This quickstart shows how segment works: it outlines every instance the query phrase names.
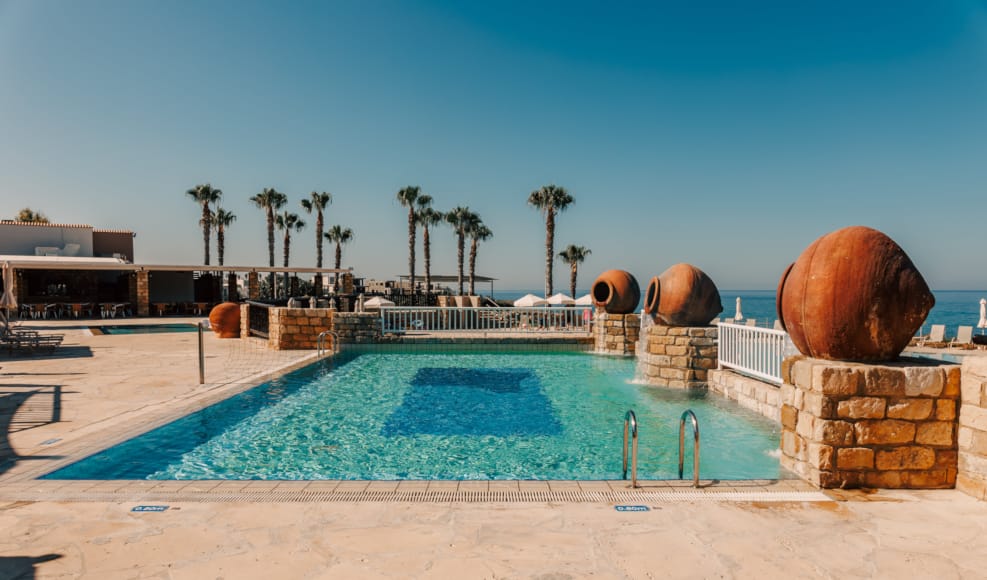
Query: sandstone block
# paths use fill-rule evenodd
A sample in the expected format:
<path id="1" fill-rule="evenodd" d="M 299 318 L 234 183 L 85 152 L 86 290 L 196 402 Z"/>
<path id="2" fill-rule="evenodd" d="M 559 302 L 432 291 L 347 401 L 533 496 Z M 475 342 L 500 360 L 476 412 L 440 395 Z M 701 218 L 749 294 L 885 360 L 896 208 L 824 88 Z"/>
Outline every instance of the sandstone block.
<path id="1" fill-rule="evenodd" d="M 656 337 L 665 337 L 668 333 L 669 327 L 662 325 L 656 325 L 658 324 L 648 327 L 648 335 Z"/>
<path id="2" fill-rule="evenodd" d="M 955 471 L 945 470 L 928 470 L 924 471 L 909 471 L 903 473 L 903 477 L 909 489 L 944 489 L 953 487 L 955 480 Z"/>
<path id="3" fill-rule="evenodd" d="M 906 398 L 908 399 L 894 399 L 889 402 L 887 409 L 887 414 L 888 418 L 896 419 L 923 420 L 931 416 L 934 405 L 934 400 L 928 399 Z"/>
<path id="4" fill-rule="evenodd" d="M 781 447 L 784 455 L 793 458 L 798 456 L 802 446 L 802 440 L 794 432 L 785 430 L 782 434 Z"/>
<path id="5" fill-rule="evenodd" d="M 812 380 L 812 390 L 835 396 L 852 396 L 858 393 L 861 380 L 861 374 L 856 368 L 842 367 L 836 367 L 824 364 L 818 364 L 813 367 Z"/>
<path id="6" fill-rule="evenodd" d="M 905 374 L 903 370 L 889 367 L 873 367 L 866 370 L 863 394 L 874 396 L 892 396 L 901 397 L 905 395 L 906 383 Z"/>
<path id="7" fill-rule="evenodd" d="M 833 470 L 834 450 L 833 446 L 817 443 L 809 443 L 807 446 L 807 461 L 815 467 L 823 471 Z"/>
<path id="8" fill-rule="evenodd" d="M 792 383 L 799 387 L 806 390 L 810 390 L 812 386 L 813 366 L 812 359 L 802 358 L 794 361 L 791 373 Z"/>
<path id="9" fill-rule="evenodd" d="M 934 397 L 939 396 L 942 392 L 945 380 L 944 371 L 938 367 L 907 367 L 904 371 L 906 381 L 905 394 L 910 397 L 921 396 L 930 396 Z"/>
<path id="10" fill-rule="evenodd" d="M 936 460 L 934 468 L 939 469 L 956 469 L 958 464 L 958 451 L 950 449 L 935 449 Z"/>
<path id="11" fill-rule="evenodd" d="M 945 369 L 945 383 L 942 396 L 952 398 L 956 398 L 960 396 L 962 374 L 960 366 L 952 365 Z"/>
<path id="12" fill-rule="evenodd" d="M 956 489 L 979 500 L 984 500 L 987 493 L 987 480 L 959 473 L 956 479 Z"/>
<path id="13" fill-rule="evenodd" d="M 826 444 L 844 447 L 854 445 L 854 426 L 850 423 L 843 421 L 816 419 L 813 423 L 813 440 Z M 801 425 L 803 418 L 800 414 L 799 421 Z"/>
<path id="14" fill-rule="evenodd" d="M 920 470 L 931 469 L 936 463 L 935 451 L 926 447 L 908 446 L 886 450 L 878 450 L 876 454 L 875 467 L 879 470 Z"/>
<path id="15" fill-rule="evenodd" d="M 905 421 L 888 419 L 889 420 L 862 420 L 854 425 L 856 439 L 859 445 L 889 445 L 913 442 L 915 436 L 916 428 L 914 423 Z"/>
<path id="16" fill-rule="evenodd" d="M 873 488 L 894 489 L 900 489 L 904 487 L 904 482 L 902 476 L 903 472 L 899 471 L 873 471 L 871 472 L 863 472 L 861 475 L 861 482 L 864 486 Z"/>
<path id="17" fill-rule="evenodd" d="M 956 419 L 956 400 L 938 399 L 936 403 L 935 415 L 936 419 L 943 421 L 952 421 Z"/>
<path id="18" fill-rule="evenodd" d="M 960 409 L 960 424 L 982 431 L 987 431 L 987 409 L 982 408 L 973 404 L 969 404 L 963 403 Z"/>
<path id="19" fill-rule="evenodd" d="M 783 428 L 793 430 L 795 429 L 798 422 L 798 410 L 787 404 L 781 406 L 781 423 Z"/>
<path id="20" fill-rule="evenodd" d="M 795 355 L 783 359 L 781 369 L 781 376 L 784 384 L 794 384 L 794 381 L 792 377 L 792 370 L 795 363 L 806 358 L 802 355 Z"/>
<path id="21" fill-rule="evenodd" d="M 683 346 L 671 345 L 666 346 L 666 353 L 672 356 L 680 356 L 688 354 L 688 348 Z"/>
<path id="22" fill-rule="evenodd" d="M 873 449 L 867 448 L 854 448 L 841 448 L 837 450 L 836 467 L 840 469 L 853 470 L 857 470 L 872 469 L 874 465 L 874 459 L 875 453 Z"/>
<path id="23" fill-rule="evenodd" d="M 918 424 L 915 438 L 915 442 L 920 444 L 942 446 L 949 446 L 953 445 L 953 422 L 926 422 Z"/>
<path id="24" fill-rule="evenodd" d="M 818 486 L 824 489 L 850 489 L 860 487 L 862 473 L 851 471 L 825 471 L 819 473 Z"/>
<path id="25" fill-rule="evenodd" d="M 852 397 L 850 399 L 839 401 L 837 407 L 837 415 L 841 418 L 866 419 L 878 419 L 884 417 L 886 403 L 885 399 L 876 397 Z"/>
<path id="26" fill-rule="evenodd" d="M 803 410 L 817 417 L 830 419 L 829 418 L 837 418 L 837 400 L 823 394 L 807 392 L 804 396 L 804 401 Z"/>

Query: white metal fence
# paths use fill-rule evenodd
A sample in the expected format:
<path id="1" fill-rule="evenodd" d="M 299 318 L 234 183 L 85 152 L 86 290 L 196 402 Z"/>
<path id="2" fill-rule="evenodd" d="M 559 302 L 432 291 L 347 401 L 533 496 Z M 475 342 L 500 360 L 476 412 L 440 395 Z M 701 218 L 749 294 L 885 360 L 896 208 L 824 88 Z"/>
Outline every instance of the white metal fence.
<path id="1" fill-rule="evenodd" d="M 589 333 L 592 316 L 591 307 L 535 307 L 531 308 L 503 307 L 460 308 L 456 307 L 385 307 L 381 309 L 382 332 L 387 333 L 418 332 L 558 332 Z"/>
<path id="2" fill-rule="evenodd" d="M 782 384 L 781 365 L 783 358 L 797 352 L 787 333 L 782 330 L 772 329 L 721 322 L 718 326 L 718 350 L 719 366 L 733 369 L 775 384 Z"/>

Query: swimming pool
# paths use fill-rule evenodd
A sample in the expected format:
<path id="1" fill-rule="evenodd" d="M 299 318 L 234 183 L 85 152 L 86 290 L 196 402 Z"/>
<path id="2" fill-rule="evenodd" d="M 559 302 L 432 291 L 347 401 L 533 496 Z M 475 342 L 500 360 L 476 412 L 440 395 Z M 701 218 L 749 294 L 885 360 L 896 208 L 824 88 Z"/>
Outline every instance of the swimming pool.
<path id="1" fill-rule="evenodd" d="M 699 418 L 702 435 L 702 478 L 734 479 L 783 477 L 777 457 L 779 426 L 716 396 L 705 393 L 663 389 L 632 383 L 635 361 L 574 352 L 454 352 L 420 353 L 401 348 L 372 352 L 346 352 L 261 385 L 47 475 L 47 479 L 257 479 L 288 480 L 327 479 L 584 479 L 620 479 L 624 412 L 634 408 L 640 425 L 638 478 L 646 479 L 677 478 L 678 417 L 691 407 Z"/>
<path id="2" fill-rule="evenodd" d="M 180 323 L 172 323 L 168 324 L 142 324 L 92 327 L 89 329 L 95 334 L 106 334 L 115 335 L 124 334 L 126 335 L 133 334 L 171 333 L 182 332 L 196 332 L 197 328 L 195 324 Z"/>

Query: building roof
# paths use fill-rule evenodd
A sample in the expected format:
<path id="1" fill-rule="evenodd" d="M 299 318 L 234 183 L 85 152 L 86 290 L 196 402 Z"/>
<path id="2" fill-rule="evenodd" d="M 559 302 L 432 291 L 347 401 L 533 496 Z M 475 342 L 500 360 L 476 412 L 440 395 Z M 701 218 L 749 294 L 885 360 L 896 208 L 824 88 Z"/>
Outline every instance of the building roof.
<path id="1" fill-rule="evenodd" d="M 41 227 L 70 228 L 93 229 L 93 226 L 86 224 L 64 224 L 44 222 L 28 222 L 13 220 L 0 220 L 0 225 L 18 226 L 25 227 Z"/>
<path id="2" fill-rule="evenodd" d="M 438 275 L 432 274 L 430 277 L 432 282 L 446 283 L 447 282 L 458 282 L 458 276 L 454 275 Z M 481 282 L 485 283 L 498 280 L 495 278 L 485 276 L 475 275 L 473 279 L 477 282 Z M 416 281 L 424 281 L 425 277 L 424 274 L 416 274 Z M 410 275 L 399 275 L 399 280 L 405 280 L 410 279 Z M 465 272 L 462 279 L 465 281 L 470 277 Z"/>

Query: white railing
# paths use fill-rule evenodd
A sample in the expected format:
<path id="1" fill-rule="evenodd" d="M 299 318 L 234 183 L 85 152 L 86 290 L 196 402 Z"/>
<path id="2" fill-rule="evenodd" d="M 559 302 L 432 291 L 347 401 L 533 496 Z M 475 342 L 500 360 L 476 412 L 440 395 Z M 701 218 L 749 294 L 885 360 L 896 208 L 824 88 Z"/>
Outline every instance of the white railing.
<path id="1" fill-rule="evenodd" d="M 748 375 L 779 385 L 783 382 L 781 374 L 781 366 L 783 358 L 797 352 L 786 331 L 721 322 L 718 326 L 718 363 L 720 368 L 731 368 Z"/>
<path id="2" fill-rule="evenodd" d="M 383 307 L 381 311 L 382 332 L 387 333 L 420 332 L 555 332 L 589 333 L 592 311 L 590 307 L 535 307 L 531 308 L 499 307 L 461 308 L 455 307 Z"/>

